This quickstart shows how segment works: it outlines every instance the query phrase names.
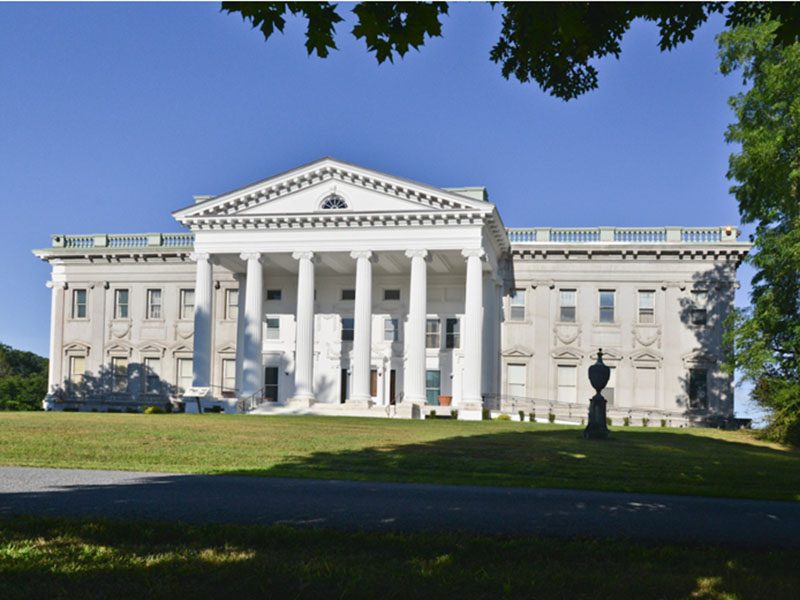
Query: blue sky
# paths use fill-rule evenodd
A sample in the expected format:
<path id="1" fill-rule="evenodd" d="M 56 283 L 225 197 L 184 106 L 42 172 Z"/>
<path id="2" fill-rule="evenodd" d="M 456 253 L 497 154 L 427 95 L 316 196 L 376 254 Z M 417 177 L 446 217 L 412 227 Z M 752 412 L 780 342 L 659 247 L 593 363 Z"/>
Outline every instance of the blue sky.
<path id="1" fill-rule="evenodd" d="M 719 18 L 701 28 L 695 40 L 669 53 L 658 52 L 655 26 L 639 23 L 625 36 L 621 58 L 600 61 L 600 89 L 568 103 L 550 97 L 535 86 L 505 80 L 487 56 L 500 31 L 500 14 L 484 4 L 454 5 L 443 26 L 444 36 L 395 64 L 379 65 L 349 33 L 352 23 L 339 24 L 339 50 L 324 60 L 305 55 L 302 22 L 290 18 L 285 32 L 266 43 L 237 16 L 220 13 L 218 4 L 0 4 L 0 202 L 4 217 L 0 281 L 11 282 L 0 295 L 0 342 L 47 355 L 49 327 L 48 269 L 29 250 L 49 245 L 49 234 L 180 230 L 169 212 L 192 202 L 192 194 L 216 194 L 327 155 L 439 186 L 485 185 L 508 226 L 699 225 L 738 223 L 737 208 L 725 176 L 729 150 L 722 136 L 732 117 L 726 99 L 741 89 L 741 79 L 719 75 L 714 38 L 723 25 Z M 738 303 L 745 303 L 749 272 L 742 270 Z"/>

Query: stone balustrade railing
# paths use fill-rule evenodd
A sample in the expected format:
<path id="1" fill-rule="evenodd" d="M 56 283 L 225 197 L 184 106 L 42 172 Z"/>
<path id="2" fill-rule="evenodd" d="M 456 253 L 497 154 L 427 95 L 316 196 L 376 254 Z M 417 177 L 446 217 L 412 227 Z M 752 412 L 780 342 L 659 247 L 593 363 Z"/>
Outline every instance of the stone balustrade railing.
<path id="1" fill-rule="evenodd" d="M 692 243 L 701 244 L 735 242 L 740 233 L 736 227 L 730 226 L 720 227 L 605 227 L 583 228 L 508 228 L 507 233 L 511 244 L 554 243 L 633 243 L 637 244 L 664 243 Z"/>
<path id="2" fill-rule="evenodd" d="M 52 235 L 52 247 L 57 248 L 80 249 L 95 249 L 106 248 L 118 250 L 139 248 L 144 249 L 162 248 L 191 249 L 194 244 L 194 235 L 190 233 L 146 233 L 142 234 L 101 234 L 79 235 Z"/>

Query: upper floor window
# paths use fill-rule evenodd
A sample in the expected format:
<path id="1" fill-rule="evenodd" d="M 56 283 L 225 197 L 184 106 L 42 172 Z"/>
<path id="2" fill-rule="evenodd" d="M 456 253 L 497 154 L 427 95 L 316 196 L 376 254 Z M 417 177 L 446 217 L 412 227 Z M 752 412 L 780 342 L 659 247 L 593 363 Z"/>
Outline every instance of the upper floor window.
<path id="1" fill-rule="evenodd" d="M 162 290 L 158 289 L 148 289 L 147 292 L 146 319 L 162 319 Z"/>
<path id="2" fill-rule="evenodd" d="M 266 299 L 269 301 L 278 301 L 282 300 L 282 289 L 267 289 Z"/>
<path id="3" fill-rule="evenodd" d="M 341 292 L 341 300 L 346 301 L 350 301 L 355 300 L 355 289 L 342 289 Z"/>
<path id="4" fill-rule="evenodd" d="M 512 289 L 510 297 L 510 320 L 515 321 L 521 321 L 525 319 L 525 289 Z"/>
<path id="5" fill-rule="evenodd" d="M 562 289 L 560 292 L 560 309 L 559 320 L 563 322 L 576 322 L 577 297 L 577 291 L 573 289 Z"/>
<path id="6" fill-rule="evenodd" d="M 230 320 L 236 320 L 238 317 L 239 289 L 227 289 L 225 292 L 225 319 Z"/>
<path id="7" fill-rule="evenodd" d="M 441 344 L 441 323 L 439 319 L 427 319 L 426 324 L 426 348 L 431 349 L 439 349 Z"/>
<path id="8" fill-rule="evenodd" d="M 400 301 L 400 289 L 384 289 L 384 301 Z"/>
<path id="9" fill-rule="evenodd" d="M 266 320 L 266 339 L 271 340 L 275 340 L 280 339 L 280 319 L 277 317 L 268 317 Z"/>
<path id="10" fill-rule="evenodd" d="M 115 292 L 114 315 L 115 319 L 125 319 L 129 318 L 129 289 L 117 289 Z"/>
<path id="11" fill-rule="evenodd" d="M 447 318 L 445 326 L 445 348 L 452 349 L 460 347 L 460 324 L 458 318 Z"/>
<path id="12" fill-rule="evenodd" d="M 195 293 L 194 289 L 182 289 L 180 292 L 180 319 L 190 319 L 194 317 Z M 150 318 L 156 318 L 155 316 Z"/>
<path id="13" fill-rule="evenodd" d="M 348 205 L 344 198 L 335 193 L 327 196 L 321 203 L 320 208 L 324 210 L 336 210 L 347 209 Z"/>
<path id="14" fill-rule="evenodd" d="M 692 295 L 691 324 L 696 325 L 705 325 L 707 321 L 707 290 L 693 290 Z"/>
<path id="15" fill-rule="evenodd" d="M 72 318 L 77 319 L 83 319 L 87 318 L 87 289 L 75 289 L 73 292 Z"/>
<path id="16" fill-rule="evenodd" d="M 650 324 L 655 322 L 654 313 L 654 308 L 655 292 L 651 290 L 643 290 L 638 292 L 638 322 L 644 324 Z"/>
<path id="17" fill-rule="evenodd" d="M 614 323 L 615 319 L 615 290 L 599 290 L 599 323 Z"/>
<path id="18" fill-rule="evenodd" d="M 384 321 L 384 341 L 395 342 L 399 342 L 399 320 L 395 318 L 386 318 Z"/>
<path id="19" fill-rule="evenodd" d="M 342 327 L 341 336 L 341 341 L 353 341 L 354 337 L 354 319 L 351 317 L 342 317 L 341 322 Z"/>

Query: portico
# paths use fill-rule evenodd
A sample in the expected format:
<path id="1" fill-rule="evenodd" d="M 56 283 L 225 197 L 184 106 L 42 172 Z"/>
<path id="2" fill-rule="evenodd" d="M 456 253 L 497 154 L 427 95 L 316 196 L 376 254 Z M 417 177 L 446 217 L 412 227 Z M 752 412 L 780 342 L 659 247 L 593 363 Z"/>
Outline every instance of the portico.
<path id="1" fill-rule="evenodd" d="M 266 396 L 264 368 L 277 361 L 278 379 L 285 383 L 278 400 L 306 405 L 338 400 L 357 408 L 381 404 L 424 404 L 449 395 L 462 418 L 481 418 L 482 396 L 495 384 L 483 381 L 483 319 L 499 320 L 499 315 L 485 314 L 483 279 L 499 273 L 499 256 L 508 249 L 503 227 L 493 205 L 470 195 L 422 186 L 327 159 L 226 195 L 208 199 L 175 213 L 176 218 L 194 231 L 197 291 L 195 295 L 195 343 L 193 355 L 193 385 L 211 387 L 212 296 L 210 292 L 215 270 L 232 272 L 238 286 L 236 397 L 258 403 Z M 264 335 L 270 311 L 268 289 L 281 290 L 281 327 L 294 335 L 281 333 L 282 344 L 272 353 Z M 431 276 L 437 292 L 429 303 Z"/>

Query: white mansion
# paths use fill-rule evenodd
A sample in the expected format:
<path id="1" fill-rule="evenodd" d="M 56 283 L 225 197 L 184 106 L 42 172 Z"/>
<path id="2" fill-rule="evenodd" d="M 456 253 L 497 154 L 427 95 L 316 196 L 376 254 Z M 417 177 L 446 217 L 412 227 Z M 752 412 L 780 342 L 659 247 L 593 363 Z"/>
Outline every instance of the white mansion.
<path id="1" fill-rule="evenodd" d="M 749 248 L 735 227 L 583 228 L 506 228 L 483 188 L 437 188 L 326 158 L 230 192 L 203 198 L 173 214 L 191 232 L 158 234 L 53 235 L 51 247 L 34 252 L 52 265 L 49 393 L 44 408 L 59 410 L 139 410 L 148 405 L 231 412 L 302 412 L 415 416 L 456 411 L 459 418 L 480 418 L 486 409 L 576 421 L 585 416 L 592 390 L 585 373 L 601 347 L 613 374 L 605 393 L 611 418 L 669 420 L 671 425 L 733 417 L 733 383 L 722 371 L 722 322 L 733 303 L 736 269 Z"/>

